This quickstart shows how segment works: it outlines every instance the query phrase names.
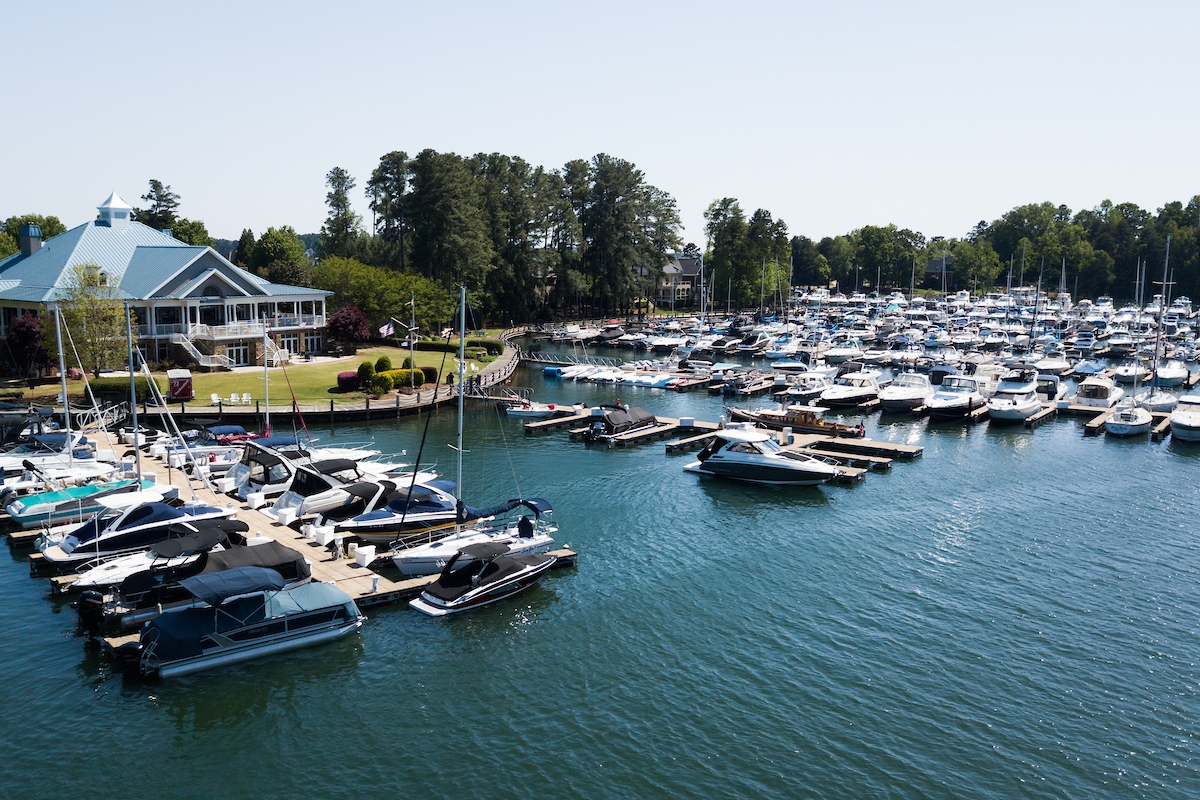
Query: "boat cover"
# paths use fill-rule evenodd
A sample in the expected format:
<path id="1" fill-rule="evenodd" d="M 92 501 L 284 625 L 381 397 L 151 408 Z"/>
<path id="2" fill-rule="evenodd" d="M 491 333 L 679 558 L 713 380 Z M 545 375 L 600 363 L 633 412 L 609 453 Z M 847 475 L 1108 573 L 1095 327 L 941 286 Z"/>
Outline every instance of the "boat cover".
<path id="1" fill-rule="evenodd" d="M 552 507 L 546 499 L 538 498 L 514 499 L 495 506 L 482 509 L 477 509 L 460 503 L 458 511 L 460 523 L 498 515 L 512 510 L 519 507 L 524 506 L 534 511 L 535 515 L 539 516 L 543 513 L 552 511 Z"/>
<path id="2" fill-rule="evenodd" d="M 286 447 L 295 447 L 299 445 L 297 437 L 265 437 L 254 441 L 254 445 L 258 447 L 271 447 L 276 449 Z"/>
<path id="3" fill-rule="evenodd" d="M 248 547 L 234 547 L 223 551 L 210 553 L 202 573 L 215 574 L 228 570 L 243 567 L 257 567 L 270 569 L 291 582 L 311 577 L 311 571 L 303 555 L 297 551 L 277 542 L 270 542 Z"/>
<path id="4" fill-rule="evenodd" d="M 323 475 L 327 475 L 348 470 L 356 469 L 356 463 L 349 459 L 329 459 L 310 464 L 309 468 Z"/>
<path id="5" fill-rule="evenodd" d="M 226 538 L 224 532 L 217 528 L 207 528 L 194 533 L 160 542 L 152 546 L 151 550 L 158 556 L 162 558 L 174 558 L 182 555 L 210 550 L 217 544 L 223 542 Z"/>
<path id="6" fill-rule="evenodd" d="M 229 599 L 252 593 L 282 589 L 285 585 L 285 580 L 279 572 L 270 568 L 255 566 L 241 566 L 219 572 L 202 573 L 179 581 L 180 585 L 198 599 L 213 606 L 219 605 Z M 256 548 L 244 548 L 250 550 Z"/>
<path id="7" fill-rule="evenodd" d="M 231 436 L 243 436 L 247 434 L 243 426 L 237 425 L 217 425 L 206 428 L 214 437 Z"/>

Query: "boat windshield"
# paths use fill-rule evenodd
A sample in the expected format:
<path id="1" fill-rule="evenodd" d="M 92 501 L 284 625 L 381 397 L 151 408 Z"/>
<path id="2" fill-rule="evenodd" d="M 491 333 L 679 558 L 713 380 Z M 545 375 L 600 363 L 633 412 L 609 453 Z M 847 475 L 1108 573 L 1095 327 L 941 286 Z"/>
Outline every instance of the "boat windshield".
<path id="1" fill-rule="evenodd" d="M 895 386 L 900 387 L 923 387 L 927 385 L 927 381 L 923 376 L 913 373 L 904 373 L 897 377 L 895 382 Z"/>
<path id="2" fill-rule="evenodd" d="M 941 391 L 953 393 L 969 393 L 976 390 L 974 382 L 968 379 L 951 377 L 946 377 L 941 386 Z"/>

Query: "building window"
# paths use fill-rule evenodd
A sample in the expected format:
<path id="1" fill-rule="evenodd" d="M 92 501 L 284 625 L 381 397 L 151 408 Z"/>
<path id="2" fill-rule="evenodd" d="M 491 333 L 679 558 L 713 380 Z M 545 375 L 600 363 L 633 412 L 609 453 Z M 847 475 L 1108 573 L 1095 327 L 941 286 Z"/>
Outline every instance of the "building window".
<path id="1" fill-rule="evenodd" d="M 232 363 L 232 366 L 246 366 L 250 364 L 249 347 L 246 343 L 239 343 L 226 346 L 226 355 Z"/>
<path id="2" fill-rule="evenodd" d="M 299 334 L 289 334 L 279 336 L 279 347 L 293 354 L 299 352 Z"/>
<path id="3" fill-rule="evenodd" d="M 322 335 L 318 332 L 310 332 L 305 334 L 305 353 L 314 353 L 322 351 Z"/>
<path id="4" fill-rule="evenodd" d="M 220 291 L 217 287 L 209 285 L 205 287 L 202 292 L 202 296 L 208 298 L 215 298 L 221 296 Z"/>

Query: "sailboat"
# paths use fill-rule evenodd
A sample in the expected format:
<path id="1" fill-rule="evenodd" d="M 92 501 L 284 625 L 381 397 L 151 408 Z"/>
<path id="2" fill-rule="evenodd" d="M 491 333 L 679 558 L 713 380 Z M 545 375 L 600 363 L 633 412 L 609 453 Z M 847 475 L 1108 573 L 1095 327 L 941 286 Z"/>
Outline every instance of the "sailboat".
<path id="1" fill-rule="evenodd" d="M 1133 393 L 1124 400 L 1119 403 L 1116 409 L 1105 422 L 1105 433 L 1116 436 L 1130 436 L 1141 435 L 1149 432 L 1153 419 L 1151 412 L 1139 405 L 1135 399 L 1137 384 L 1143 370 L 1138 359 L 1137 350 L 1134 350 L 1133 379 L 1134 386 Z M 1137 317 L 1140 328 L 1140 310 Z M 1122 369 L 1118 368 L 1118 378 Z M 1143 278 L 1139 283 L 1145 283 Z"/>

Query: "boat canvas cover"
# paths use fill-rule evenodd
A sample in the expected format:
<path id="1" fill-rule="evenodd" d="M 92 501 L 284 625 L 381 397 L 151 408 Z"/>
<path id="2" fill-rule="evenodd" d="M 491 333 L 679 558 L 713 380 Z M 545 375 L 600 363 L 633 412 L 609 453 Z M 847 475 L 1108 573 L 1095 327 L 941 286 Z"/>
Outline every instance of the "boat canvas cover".
<path id="1" fill-rule="evenodd" d="M 526 500 L 518 499 L 513 499 L 506 502 L 489 508 L 479 509 L 460 504 L 459 509 L 459 521 L 464 522 L 494 516 L 507 512 L 519 507 L 524 506 L 534 511 L 535 515 L 539 516 L 543 513 L 552 511 L 552 506 L 543 498 L 531 498 Z"/>
<path id="2" fill-rule="evenodd" d="M 620 433 L 640 426 L 657 422 L 656 416 L 639 407 L 632 407 L 627 409 L 619 409 L 607 412 L 604 417 L 605 427 L 612 433 Z"/>
<path id="3" fill-rule="evenodd" d="M 283 576 L 275 570 L 257 566 L 242 566 L 217 572 L 203 573 L 181 580 L 179 584 L 196 598 L 214 607 L 229 599 L 252 593 L 283 589 L 285 582 Z"/>
<path id="4" fill-rule="evenodd" d="M 311 577 L 311 571 L 303 555 L 299 552 L 278 542 L 269 542 L 253 546 L 235 547 L 223 551 L 210 553 L 201 574 L 219 574 L 228 570 L 249 567 L 263 568 L 268 569 L 282 576 L 290 582 Z"/>
<path id="5" fill-rule="evenodd" d="M 257 447 L 269 447 L 278 449 L 286 447 L 296 447 L 299 443 L 297 437 L 265 437 L 254 441 L 253 445 Z"/>
<path id="6" fill-rule="evenodd" d="M 208 528 L 195 533 L 164 541 L 154 545 L 151 548 L 156 555 L 162 558 L 175 558 L 182 555 L 210 550 L 217 544 L 226 540 L 225 533 L 218 528 Z"/>
<path id="7" fill-rule="evenodd" d="M 234 600 L 216 612 L 209 608 L 188 608 L 175 613 L 163 614 L 148 624 L 141 638 L 144 645 L 153 642 L 154 655 L 161 664 L 202 655 L 213 643 L 205 640 L 210 634 L 230 632 L 250 626 L 267 619 L 276 619 L 322 609 L 340 609 L 330 619 L 341 624 L 346 620 L 357 619 L 360 615 L 350 596 L 332 584 L 308 584 L 284 591 L 270 591 L 262 597 L 245 597 Z M 238 644 L 244 644 L 254 639 L 238 638 Z"/>
<path id="8" fill-rule="evenodd" d="M 349 459 L 330 459 L 314 463 L 308 466 L 315 471 L 323 475 L 328 475 L 348 470 L 355 470 L 357 466 L 355 462 Z"/>
<path id="9" fill-rule="evenodd" d="M 231 436 L 243 436 L 247 434 L 243 426 L 237 425 L 219 425 L 206 428 L 214 437 Z"/>

